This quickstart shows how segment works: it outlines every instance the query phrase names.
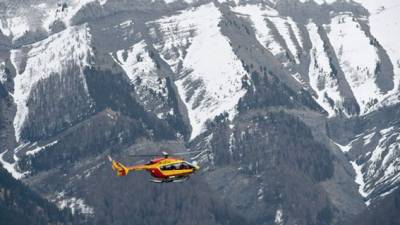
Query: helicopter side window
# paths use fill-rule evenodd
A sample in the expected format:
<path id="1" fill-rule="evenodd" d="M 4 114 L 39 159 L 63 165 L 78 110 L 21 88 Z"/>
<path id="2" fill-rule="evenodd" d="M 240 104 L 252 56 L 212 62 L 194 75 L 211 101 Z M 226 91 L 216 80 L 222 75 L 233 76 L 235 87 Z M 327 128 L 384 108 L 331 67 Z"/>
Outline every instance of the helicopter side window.
<path id="1" fill-rule="evenodd" d="M 166 166 L 162 166 L 161 169 L 162 170 L 173 170 L 173 169 L 172 165 L 164 165 Z"/>
<path id="2" fill-rule="evenodd" d="M 190 166 L 190 165 L 184 162 L 181 163 L 180 162 L 177 168 L 181 170 L 185 170 L 193 168 Z"/>
<path id="3" fill-rule="evenodd" d="M 166 165 L 159 168 L 162 170 L 174 170 L 179 169 L 179 166 L 175 164 L 170 164 L 172 165 Z"/>
<path id="4" fill-rule="evenodd" d="M 173 165 L 175 169 L 175 170 L 179 170 L 180 168 L 181 163 L 180 165 L 180 163 L 177 163 L 173 164 Z"/>
<path id="5" fill-rule="evenodd" d="M 180 164 L 180 169 L 182 170 L 186 169 L 186 165 L 183 163 Z"/>
<path id="6" fill-rule="evenodd" d="M 171 166 L 173 170 L 180 170 L 184 169 L 184 167 L 182 163 L 177 163 L 170 165 Z"/>
<path id="7" fill-rule="evenodd" d="M 159 168 L 162 170 L 184 170 L 191 169 L 194 167 L 189 164 L 185 162 L 181 162 L 183 163 L 174 163 L 176 164 L 166 165 Z"/>
<path id="8" fill-rule="evenodd" d="M 193 166 L 185 162 L 182 163 L 184 169 L 192 169 L 193 167 Z"/>

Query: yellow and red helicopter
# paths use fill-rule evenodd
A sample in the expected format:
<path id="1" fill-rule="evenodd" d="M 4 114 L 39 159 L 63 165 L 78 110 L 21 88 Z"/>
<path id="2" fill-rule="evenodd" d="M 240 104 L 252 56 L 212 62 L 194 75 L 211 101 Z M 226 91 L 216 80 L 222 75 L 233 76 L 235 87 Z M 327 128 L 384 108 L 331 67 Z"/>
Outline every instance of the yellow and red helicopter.
<path id="1" fill-rule="evenodd" d="M 191 174 L 197 172 L 200 168 L 195 161 L 191 163 L 185 160 L 176 157 L 172 157 L 166 152 L 162 152 L 162 154 L 138 155 L 130 155 L 136 157 L 156 157 L 151 160 L 147 163 L 143 164 L 139 164 L 131 166 L 126 166 L 121 163 L 114 160 L 109 156 L 108 157 L 112 164 L 112 168 L 116 173 L 117 176 L 126 176 L 131 171 L 139 171 L 144 170 L 149 172 L 154 179 L 150 181 L 158 183 L 173 182 L 179 182 L 187 180 Z M 174 153 L 173 156 L 191 154 L 197 153 L 202 151 L 194 151 L 192 152 Z"/>

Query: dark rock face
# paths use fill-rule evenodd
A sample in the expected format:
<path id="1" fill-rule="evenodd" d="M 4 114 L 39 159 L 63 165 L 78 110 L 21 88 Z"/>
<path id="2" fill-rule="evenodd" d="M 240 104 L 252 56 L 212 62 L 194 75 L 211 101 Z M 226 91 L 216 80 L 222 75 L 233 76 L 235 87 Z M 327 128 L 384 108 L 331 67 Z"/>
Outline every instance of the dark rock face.
<path id="1" fill-rule="evenodd" d="M 326 147 L 314 141 L 312 134 L 308 127 L 297 118 L 283 111 L 265 113 L 257 112 L 244 113 L 237 118 L 232 129 L 229 128 L 229 121 L 222 117 L 210 126 L 211 131 L 209 145 L 212 152 L 212 165 L 208 165 L 210 169 L 207 179 L 211 182 L 218 192 L 223 193 L 223 197 L 234 206 L 252 224 L 263 223 L 268 224 L 274 222 L 277 212 L 283 213 L 283 221 L 290 223 L 311 224 L 330 224 L 334 216 L 334 208 L 331 204 L 327 195 L 319 183 L 332 177 L 333 173 L 332 157 Z"/>
<path id="2" fill-rule="evenodd" d="M 139 104 L 135 98 L 134 86 L 130 85 L 123 77 L 123 74 L 114 74 L 109 71 L 100 71 L 89 69 L 85 71 L 89 92 L 95 102 L 96 110 L 99 111 L 109 108 L 138 120 L 142 120 L 152 131 L 156 138 L 165 139 L 174 139 L 176 131 L 168 125 L 168 123 L 159 119 L 153 114 L 145 111 L 142 105 Z"/>
<path id="3" fill-rule="evenodd" d="M 78 217 L 73 217 L 68 210 L 60 211 L 57 207 L 41 197 L 22 183 L 16 180 L 4 169 L 0 167 L 0 219 L 2 224 L 7 225 L 11 224 L 16 225 L 33 224 L 37 225 L 54 224 L 62 225 L 63 224 L 85 224 L 84 222 L 78 223 Z"/>
<path id="4" fill-rule="evenodd" d="M 78 161 L 86 158 L 95 156 L 107 150 L 120 148 L 124 145 L 135 143 L 136 140 L 142 137 L 147 137 L 146 132 L 142 125 L 138 121 L 114 112 L 110 110 L 106 110 L 75 126 L 67 130 L 58 136 L 56 135 L 57 143 L 46 148 L 46 149 L 33 156 L 27 155 L 20 163 L 20 167 L 26 169 L 32 170 L 32 172 L 45 171 L 57 166 L 68 167 Z M 64 162 L 60 164 L 57 162 Z"/>
<path id="5" fill-rule="evenodd" d="M 158 185 L 147 181 L 149 175 L 145 174 L 136 174 L 134 179 L 129 179 L 129 181 L 115 177 L 109 172 L 109 165 L 104 165 L 90 177 L 84 180 L 77 187 L 79 191 L 86 192 L 92 192 L 91 197 L 85 197 L 88 204 L 95 207 L 96 213 L 94 220 L 97 224 L 132 224 L 132 220 L 136 224 L 153 224 L 157 223 L 170 224 L 240 224 L 245 222 L 234 210 L 233 208 L 225 203 L 218 197 L 218 193 L 211 190 L 201 177 L 192 177 L 190 181 L 182 184 Z"/>
<path id="6" fill-rule="evenodd" d="M 48 138 L 59 132 L 84 119 L 93 111 L 91 108 L 91 101 L 85 89 L 85 84 L 80 72 L 80 68 L 73 63 L 71 63 L 63 74 L 54 74 L 50 75 L 49 79 L 39 81 L 33 90 L 27 103 L 28 107 L 29 107 L 28 122 L 24 124 L 25 128 L 21 133 L 21 138 L 33 141 Z M 46 93 L 54 93 L 50 95 Z"/>
<path id="7" fill-rule="evenodd" d="M 398 139 L 399 130 L 398 125 L 399 105 L 395 105 L 361 117 L 339 122 L 335 119 L 330 120 L 328 124 L 328 129 L 331 137 L 336 139 L 343 143 L 348 143 L 349 150 L 346 154 L 346 157 L 360 167 L 364 184 L 362 188 L 365 200 L 371 202 L 381 199 L 393 190 L 397 188 L 399 181 L 397 177 L 398 172 L 397 163 L 399 153 L 398 148 L 399 143 Z M 351 140 L 346 140 L 345 136 L 356 136 Z"/>
<path id="8" fill-rule="evenodd" d="M 385 225 L 399 224 L 400 222 L 399 209 L 400 211 L 400 194 L 399 190 L 395 190 L 395 191 L 382 200 L 378 201 L 370 206 L 369 208 L 354 218 L 349 222 L 345 224 L 360 225 L 376 225 L 380 224 Z"/>

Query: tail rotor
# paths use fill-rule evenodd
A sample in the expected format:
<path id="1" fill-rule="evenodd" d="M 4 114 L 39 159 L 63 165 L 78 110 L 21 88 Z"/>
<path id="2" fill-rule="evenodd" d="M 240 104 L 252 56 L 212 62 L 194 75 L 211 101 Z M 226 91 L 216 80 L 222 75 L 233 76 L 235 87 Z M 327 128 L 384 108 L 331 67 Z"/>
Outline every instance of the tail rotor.
<path id="1" fill-rule="evenodd" d="M 115 172 L 116 170 L 116 175 L 119 176 L 126 176 L 128 174 L 129 170 L 127 167 L 120 163 L 112 159 L 111 156 L 108 155 L 108 158 L 109 160 L 112 164 L 112 168 Z"/>

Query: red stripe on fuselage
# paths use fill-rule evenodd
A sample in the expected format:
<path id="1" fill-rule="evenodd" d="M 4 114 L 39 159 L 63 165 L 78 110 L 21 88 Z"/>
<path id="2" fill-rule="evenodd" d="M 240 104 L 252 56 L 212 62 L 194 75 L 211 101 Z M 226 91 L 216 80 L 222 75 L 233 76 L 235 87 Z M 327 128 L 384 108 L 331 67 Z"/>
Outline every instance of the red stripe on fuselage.
<path id="1" fill-rule="evenodd" d="M 156 178 L 162 178 L 160 179 L 164 178 L 168 178 L 168 176 L 166 176 L 157 168 L 152 168 L 147 170 L 151 173 L 151 175 Z"/>

